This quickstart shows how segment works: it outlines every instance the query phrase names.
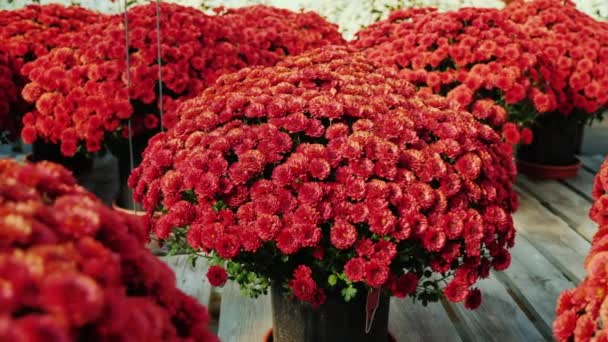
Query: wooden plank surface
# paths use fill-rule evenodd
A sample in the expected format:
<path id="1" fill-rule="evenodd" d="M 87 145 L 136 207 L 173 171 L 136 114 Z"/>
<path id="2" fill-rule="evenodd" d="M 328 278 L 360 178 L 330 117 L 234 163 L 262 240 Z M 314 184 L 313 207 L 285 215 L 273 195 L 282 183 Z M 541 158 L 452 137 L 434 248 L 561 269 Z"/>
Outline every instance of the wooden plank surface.
<path id="1" fill-rule="evenodd" d="M 531 194 L 553 213 L 560 217 L 587 240 L 590 241 L 597 230 L 597 224 L 590 220 L 588 214 L 591 203 L 588 199 L 584 198 L 563 184 L 553 180 L 544 180 L 534 179 L 520 174 L 517 179 L 517 184 Z"/>
<path id="2" fill-rule="evenodd" d="M 599 169 L 605 158 L 605 156 L 601 155 L 588 155 L 584 156 L 579 156 L 579 158 L 582 162 L 584 167 L 585 168 L 592 173 L 596 173 Z"/>
<path id="3" fill-rule="evenodd" d="M 191 263 L 188 262 L 187 255 L 176 255 L 174 256 L 166 256 L 160 257 L 175 273 L 176 277 L 177 287 L 186 293 L 198 299 L 199 303 L 208 306 L 211 289 L 211 287 L 206 276 L 207 268 L 207 264 L 206 260 L 200 258 L 197 260 L 196 267 L 192 267 Z"/>
<path id="4" fill-rule="evenodd" d="M 502 285 L 493 277 L 482 280 L 478 283 L 482 293 L 482 305 L 476 310 L 468 310 L 461 304 L 447 303 L 446 308 L 453 312 L 466 327 L 466 334 L 469 336 L 464 336 L 462 340 L 471 341 L 482 341 L 486 342 L 494 341 L 498 342 L 507 341 L 524 341 L 529 342 L 546 340 L 536 328 L 530 320 L 518 306 Z M 441 327 L 436 327 L 436 329 L 441 329 Z"/>
<path id="5" fill-rule="evenodd" d="M 551 339 L 551 329 L 555 316 L 555 307 L 557 298 L 560 292 L 566 289 L 573 288 L 573 284 L 521 235 L 517 235 L 515 247 L 511 249 L 512 258 L 510 267 L 503 272 L 495 272 L 491 274 L 503 283 L 511 294 L 527 310 L 529 315 L 535 320 L 534 324 L 547 339 Z"/>
<path id="6" fill-rule="evenodd" d="M 582 196 L 592 202 L 592 196 L 591 196 L 593 185 L 594 178 L 594 174 L 584 169 L 580 169 L 576 178 L 569 179 L 562 181 L 565 185 L 566 184 L 574 190 L 581 196 Z"/>
<path id="7" fill-rule="evenodd" d="M 572 281 L 577 283 L 585 277 L 585 270 L 583 266 L 583 262 L 589 250 L 590 244 L 583 238 L 573 230 L 562 220 L 551 212 L 525 191 L 518 189 L 520 201 L 520 207 L 513 217 L 518 234 L 521 234 L 554 265 Z"/>
<path id="8" fill-rule="evenodd" d="M 264 296 L 254 299 L 242 296 L 236 283 L 231 282 L 226 284 L 223 290 L 220 313 L 220 322 L 218 335 L 223 342 L 261 342 L 264 335 L 272 325 L 272 320 L 270 296 Z"/>
<path id="9" fill-rule="evenodd" d="M 389 320 L 389 330 L 398 341 L 431 341 L 454 342 L 461 341 L 458 332 L 448 316 L 441 303 L 432 303 L 425 307 L 406 298 L 402 299 L 395 298 L 391 298 L 391 304 Z"/>

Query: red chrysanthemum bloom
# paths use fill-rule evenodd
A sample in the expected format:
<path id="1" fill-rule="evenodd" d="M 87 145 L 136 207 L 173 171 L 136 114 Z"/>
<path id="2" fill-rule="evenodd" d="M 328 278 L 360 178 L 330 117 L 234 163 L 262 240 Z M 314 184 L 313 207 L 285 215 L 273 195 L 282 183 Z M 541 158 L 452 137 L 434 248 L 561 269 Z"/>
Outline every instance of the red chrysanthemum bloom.
<path id="1" fill-rule="evenodd" d="M 365 278 L 365 267 L 366 263 L 365 259 L 361 258 L 354 258 L 345 263 L 344 270 L 345 274 L 348 278 L 350 280 L 354 282 L 361 281 Z"/>
<path id="2" fill-rule="evenodd" d="M 223 267 L 214 265 L 214 266 L 209 267 L 209 268 L 206 275 L 209 282 L 212 286 L 216 286 L 217 287 L 222 286 L 226 283 L 227 279 L 227 273 L 225 269 Z"/>
<path id="3" fill-rule="evenodd" d="M 148 251 L 145 243 L 149 237 L 138 218 L 113 211 L 79 186 L 69 171 L 58 165 L 46 162 L 35 164 L 21 164 L 13 160 L 0 160 L 0 257 L 1 318 L 0 341 L 30 340 L 34 341 L 53 340 L 67 341 L 85 335 L 92 340 L 219 341 L 207 328 L 209 317 L 207 311 L 196 300 L 176 288 L 174 275 L 169 267 Z M 125 329 L 126 322 L 136 322 Z"/>
<path id="4" fill-rule="evenodd" d="M 469 113 L 453 108 L 445 98 L 434 96 L 417 97 L 412 86 L 387 69 L 377 68 L 348 48 L 330 47 L 287 58 L 274 67 L 245 69 L 222 77 L 198 97 L 181 103 L 178 109 L 180 119 L 175 126 L 153 138 L 145 152 L 142 164 L 132 172 L 129 183 L 149 214 L 152 231 L 164 238 L 171 236 L 171 228 L 195 230 L 188 242 L 192 248 L 210 253 L 237 265 L 227 268 L 236 279 L 246 271 L 292 289 L 297 298 L 314 304 L 325 295 L 332 295 L 350 283 L 363 293 L 366 286 L 390 289 L 399 294 L 418 296 L 417 282 L 434 281 L 426 271 L 452 275 L 466 273 L 465 293 L 492 263 L 503 267 L 503 251 L 514 244 L 513 222 L 508 218 L 512 211 L 514 165 L 505 143 L 489 126 L 482 125 Z M 311 274 L 305 277 L 295 270 L 307 266 Z M 411 267 L 410 257 L 422 263 L 421 267 Z M 191 204 L 186 211 L 179 201 L 187 201 Z"/>
<path id="5" fill-rule="evenodd" d="M 465 299 L 465 307 L 468 309 L 472 310 L 476 309 L 480 306 L 481 302 L 481 293 L 479 289 L 475 288 L 470 290 Z"/>

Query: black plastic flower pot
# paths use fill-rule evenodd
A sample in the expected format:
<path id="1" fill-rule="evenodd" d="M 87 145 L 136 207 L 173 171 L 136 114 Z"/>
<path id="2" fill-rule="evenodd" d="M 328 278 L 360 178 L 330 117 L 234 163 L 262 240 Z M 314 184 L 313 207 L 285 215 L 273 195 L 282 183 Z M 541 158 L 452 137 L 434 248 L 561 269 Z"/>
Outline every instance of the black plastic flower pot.
<path id="1" fill-rule="evenodd" d="M 533 128 L 534 139 L 530 145 L 523 145 L 518 148 L 517 155 L 519 172 L 536 178 L 561 179 L 576 177 L 581 162 L 576 158 L 576 154 L 579 152 L 585 124 L 574 118 L 556 114 L 540 116 L 536 124 Z"/>
<path id="2" fill-rule="evenodd" d="M 386 342 L 392 340 L 388 332 L 390 297 L 385 294 L 380 295 L 379 304 L 374 316 L 370 330 L 366 334 L 366 295 L 359 294 L 349 302 L 345 302 L 343 298 L 336 294 L 329 294 L 325 303 L 317 308 L 297 300 L 286 295 L 279 286 L 273 285 L 271 291 L 271 295 L 273 322 L 272 334 L 266 340 L 276 342 L 335 342 L 339 341 L 360 342 Z"/>
<path id="3" fill-rule="evenodd" d="M 133 168 L 137 167 L 142 162 L 142 155 L 147 145 L 150 136 L 143 136 L 141 137 L 132 138 L 132 147 L 129 146 L 128 140 L 124 140 L 111 145 L 111 150 L 118 160 L 119 176 L 119 192 L 115 202 L 115 205 L 119 207 L 134 210 L 141 210 L 141 206 L 134 202 L 132 192 L 128 185 L 128 179 Z"/>
<path id="4" fill-rule="evenodd" d="M 38 140 L 32 144 L 32 153 L 27 158 L 27 160 L 32 162 L 45 161 L 53 162 L 61 165 L 72 172 L 77 177 L 90 172 L 93 167 L 93 159 L 83 154 L 79 153 L 71 157 L 67 157 L 62 154 L 59 145 Z"/>

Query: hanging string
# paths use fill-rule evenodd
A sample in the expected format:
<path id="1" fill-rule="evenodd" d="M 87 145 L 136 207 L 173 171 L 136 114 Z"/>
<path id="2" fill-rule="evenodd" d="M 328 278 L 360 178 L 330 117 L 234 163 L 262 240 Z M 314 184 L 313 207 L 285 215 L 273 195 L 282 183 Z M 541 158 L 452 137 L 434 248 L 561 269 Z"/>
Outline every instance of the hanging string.
<path id="1" fill-rule="evenodd" d="M 159 103 L 158 103 L 160 111 L 160 127 L 161 131 L 164 131 L 163 118 L 163 98 L 162 75 L 161 50 L 161 38 L 160 15 L 160 0 L 156 0 L 156 19 L 157 41 L 157 53 L 158 75 L 159 99 Z"/>
<path id="2" fill-rule="evenodd" d="M 130 103 L 130 90 L 131 86 L 130 69 L 129 34 L 128 6 L 127 0 L 125 0 L 124 3 L 125 30 L 126 54 L 126 68 L 127 90 L 127 98 Z M 134 161 L 133 140 L 132 127 L 130 118 L 127 125 L 129 138 L 128 141 L 129 149 L 129 153 L 130 171 L 134 170 Z M 135 210 L 135 202 L 132 195 L 130 196 L 131 204 L 131 210 Z"/>

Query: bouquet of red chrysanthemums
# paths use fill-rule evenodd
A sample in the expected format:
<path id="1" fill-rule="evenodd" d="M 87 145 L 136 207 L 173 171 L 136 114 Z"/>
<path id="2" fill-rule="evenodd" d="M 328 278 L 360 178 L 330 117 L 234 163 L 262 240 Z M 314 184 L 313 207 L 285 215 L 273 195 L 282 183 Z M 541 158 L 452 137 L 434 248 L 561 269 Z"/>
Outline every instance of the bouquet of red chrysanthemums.
<path id="1" fill-rule="evenodd" d="M 21 73 L 22 65 L 46 54 L 54 47 L 78 44 L 82 41 L 74 40 L 73 33 L 78 31 L 84 26 L 98 21 L 104 18 L 101 14 L 75 6 L 67 7 L 55 4 L 48 5 L 31 5 L 18 10 L 0 10 L 0 57 L 2 84 L 0 91 L 4 93 L 0 102 L 0 134 L 5 141 L 13 141 L 18 138 L 22 127 L 21 117 L 32 108 L 21 97 L 21 90 L 27 82 L 27 77 Z M 12 75 L 7 74 L 7 67 Z"/>
<path id="2" fill-rule="evenodd" d="M 557 305 L 557 317 L 553 326 L 553 332 L 558 341 L 608 341 L 608 285 L 606 281 L 608 277 L 608 161 L 605 161 L 595 179 L 593 194 L 595 201 L 590 211 L 590 217 L 599 224 L 599 229 L 593 238 L 591 250 L 586 260 L 587 277 L 578 287 L 564 292 L 560 295 Z"/>
<path id="3" fill-rule="evenodd" d="M 284 28 L 288 31 L 278 33 L 271 28 L 257 26 L 257 30 L 250 29 L 253 21 L 265 22 L 265 18 L 279 15 L 264 7 L 236 10 L 220 16 L 209 16 L 196 9 L 162 2 L 158 9 L 160 26 L 157 30 L 157 4 L 136 6 L 128 11 L 129 59 L 126 58 L 125 15 L 111 16 L 103 23 L 84 28 L 79 35 L 88 39 L 81 46 L 55 49 L 48 55 L 25 66 L 24 70 L 32 82 L 25 87 L 23 95 L 26 100 L 36 103 L 36 109 L 24 117 L 23 139 L 28 142 L 40 139 L 60 143 L 62 151 L 66 156 L 74 155 L 80 147 L 89 152 L 99 151 L 108 139 L 152 134 L 159 131 L 161 104 L 168 114 L 163 118 L 165 126 L 171 127 L 178 118 L 170 113 L 176 99 L 196 96 L 221 75 L 252 65 L 277 63 L 292 47 L 296 53 L 305 48 L 339 42 L 337 29 L 320 18 L 316 26 L 296 25 L 302 13 L 284 17 L 283 21 L 294 20 Z M 290 39 L 301 34 L 305 40 L 295 43 Z M 275 39 L 277 35 L 287 36 L 290 40 Z M 131 119 L 131 134 L 128 128 L 127 121 Z"/>
<path id="4" fill-rule="evenodd" d="M 580 114 L 585 121 L 598 115 L 608 106 L 608 79 L 608 23 L 596 20 L 577 10 L 575 4 L 568 0 L 537 0 L 532 2 L 516 1 L 504 9 L 509 19 L 519 25 L 529 38 L 526 42 L 526 49 L 535 55 L 540 66 L 537 76 L 545 82 L 556 105 L 555 109 L 565 115 Z"/>
<path id="5" fill-rule="evenodd" d="M 530 144 L 533 132 L 527 127 L 535 120 L 536 114 L 555 110 L 556 103 L 551 93 L 547 92 L 536 70 L 538 65 L 536 56 L 525 48 L 523 42 L 528 39 L 519 26 L 509 20 L 501 10 L 495 9 L 465 8 L 457 11 L 441 13 L 429 8 L 399 10 L 392 13 L 388 19 L 378 22 L 359 32 L 353 45 L 377 64 L 396 68 L 400 76 L 416 85 L 420 92 L 445 95 L 457 105 L 470 111 L 476 118 L 502 132 L 507 142 Z"/>
<path id="6" fill-rule="evenodd" d="M 0 304 L 0 341 L 70 341 L 74 340 L 175 341 L 218 341 L 207 329 L 208 315 L 204 307 L 175 287 L 175 278 L 170 269 L 147 250 L 144 243 L 147 235 L 138 219 L 112 211 L 79 186 L 69 172 L 58 165 L 46 162 L 35 164 L 21 164 L 13 160 L 0 160 Z"/>
<path id="7" fill-rule="evenodd" d="M 479 123 L 470 114 L 451 108 L 444 97 L 417 98 L 414 87 L 397 77 L 393 71 L 372 66 L 362 56 L 346 48 L 328 47 L 286 59 L 273 68 L 249 68 L 222 77 L 199 97 L 182 103 L 178 110 L 181 120 L 170 130 L 151 139 L 141 165 L 133 171 L 129 183 L 138 199 L 148 212 L 153 233 L 170 244 L 184 246 L 197 255 L 210 255 L 214 266 L 208 275 L 212 283 L 220 286 L 228 277 L 238 282 L 245 293 L 255 296 L 266 291 L 271 281 L 286 286 L 298 299 L 319 306 L 328 295 L 342 295 L 348 301 L 366 288 L 386 289 L 399 298 L 409 295 L 425 303 L 439 300 L 443 294 L 454 303 L 465 300 L 469 309 L 480 304 L 480 292 L 473 287 L 477 279 L 489 276 L 490 269 L 503 270 L 511 263 L 508 248 L 513 245 L 515 233 L 511 216 L 517 204 L 512 185 L 515 173 L 508 146 L 490 127 Z"/>

